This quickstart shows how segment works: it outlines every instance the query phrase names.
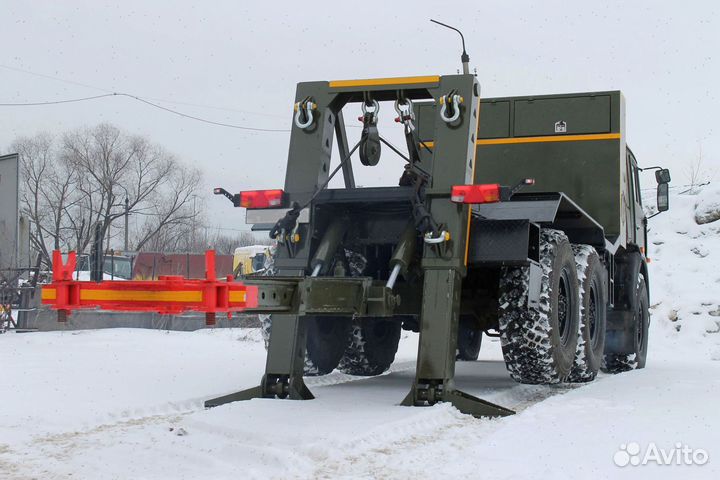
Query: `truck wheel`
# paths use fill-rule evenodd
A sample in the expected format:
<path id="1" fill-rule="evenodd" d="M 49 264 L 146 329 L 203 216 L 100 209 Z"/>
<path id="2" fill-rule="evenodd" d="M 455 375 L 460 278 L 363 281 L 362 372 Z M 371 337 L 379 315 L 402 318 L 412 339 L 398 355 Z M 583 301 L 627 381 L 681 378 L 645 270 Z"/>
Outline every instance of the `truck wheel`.
<path id="1" fill-rule="evenodd" d="M 539 305 L 530 306 L 528 300 L 529 267 L 507 267 L 503 269 L 499 290 L 499 328 L 503 353 L 507 368 L 513 379 L 522 383 L 539 384 L 559 383 L 568 380 L 573 364 L 578 337 L 578 283 L 574 256 L 569 241 L 564 233 L 558 230 L 546 229 L 541 232 L 540 247 L 540 261 L 542 272 Z"/>
<path id="2" fill-rule="evenodd" d="M 476 328 L 472 323 L 461 319 L 459 323 L 457 346 L 457 355 L 455 359 L 465 361 L 474 361 L 478 359 L 482 341 L 482 330 Z"/>
<path id="3" fill-rule="evenodd" d="M 338 365 L 348 345 L 352 322 L 352 317 L 309 317 L 306 320 L 307 332 L 305 367 L 304 371 L 306 376 L 324 375 L 333 371 Z"/>
<path id="4" fill-rule="evenodd" d="M 351 317 L 306 317 L 307 336 L 304 369 L 304 375 L 309 376 L 325 375 L 333 371 L 338 365 L 348 345 L 352 322 Z M 261 315 L 263 340 L 264 338 L 266 350 L 269 342 L 272 320 L 270 315 Z"/>
<path id="5" fill-rule="evenodd" d="M 590 245 L 573 245 L 573 251 L 575 255 L 579 285 L 579 308 L 580 320 L 578 340 L 573 367 L 569 378 L 570 382 L 585 382 L 592 381 L 596 376 L 603 359 L 606 330 L 607 286 L 605 269 L 596 250 Z"/>
<path id="6" fill-rule="evenodd" d="M 634 303 L 632 328 L 625 330 L 611 330 L 607 332 L 606 343 L 629 342 L 632 346 L 632 353 L 605 353 L 603 370 L 609 373 L 618 373 L 636 369 L 644 368 L 646 364 L 648 339 L 649 322 L 650 318 L 648 293 L 645 278 L 642 273 L 638 273 L 636 285 L 636 294 Z M 629 334 L 633 338 L 626 338 Z"/>
<path id="7" fill-rule="evenodd" d="M 259 319 L 261 323 L 261 332 L 264 343 L 265 349 L 267 350 L 269 345 L 270 333 L 272 324 L 271 315 L 269 314 L 259 314 Z"/>
<path id="8" fill-rule="evenodd" d="M 394 360 L 398 347 L 402 323 L 389 318 L 379 318 L 367 317 L 353 320 L 350 344 L 345 351 L 338 367 L 339 370 L 349 375 L 368 376 L 378 375 L 388 370 Z"/>

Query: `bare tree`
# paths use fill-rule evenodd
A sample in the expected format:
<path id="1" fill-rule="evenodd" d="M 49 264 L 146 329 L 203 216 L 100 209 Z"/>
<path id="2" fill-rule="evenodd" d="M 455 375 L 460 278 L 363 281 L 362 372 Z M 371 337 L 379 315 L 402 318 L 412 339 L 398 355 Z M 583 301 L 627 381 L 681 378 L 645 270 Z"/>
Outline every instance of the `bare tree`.
<path id="1" fill-rule="evenodd" d="M 32 224 L 31 239 L 34 248 L 41 253 L 44 263 L 49 265 L 50 261 L 49 249 L 61 249 L 67 246 L 63 236 L 67 228 L 65 211 L 72 202 L 74 178 L 64 167 L 64 165 L 56 161 L 57 153 L 53 137 L 45 132 L 32 137 L 20 137 L 13 143 L 12 148 L 19 153 L 21 160 L 20 168 L 23 181 L 21 192 L 21 208 L 30 219 Z"/>
<path id="2" fill-rule="evenodd" d="M 99 224 L 104 237 L 109 241 L 112 224 L 126 213 L 126 200 L 129 214 L 133 216 L 137 232 L 133 232 L 131 249 L 141 250 L 153 240 L 173 236 L 170 232 L 179 225 L 194 224 L 194 219 L 200 212 L 188 206 L 201 184 L 201 173 L 182 164 L 174 157 L 144 137 L 129 135 L 109 124 L 102 124 L 92 128 L 79 130 L 65 134 L 59 143 L 46 134 L 16 140 L 14 146 L 21 156 L 23 183 L 23 207 L 37 227 L 37 232 L 33 232 L 33 242 L 48 263 L 50 248 L 71 249 L 84 252 L 91 242 L 94 234 L 93 226 Z"/>
<path id="3" fill-rule="evenodd" d="M 689 161 L 686 167 L 686 173 L 690 188 L 686 191 L 695 195 L 698 191 L 698 187 L 704 185 L 713 180 L 715 173 L 712 169 L 705 169 L 702 146 L 701 140 L 699 143 L 699 149 L 697 158 Z"/>
<path id="4" fill-rule="evenodd" d="M 259 237 L 251 232 L 239 232 L 233 235 L 227 235 L 218 232 L 209 242 L 209 246 L 215 250 L 219 254 L 233 254 L 236 248 L 251 245 L 270 245 L 270 238 L 266 235 Z"/>
<path id="5" fill-rule="evenodd" d="M 152 195 L 152 201 L 148 202 L 146 207 L 138 210 L 138 215 L 144 219 L 142 226 L 136 233 L 136 238 L 133 244 L 135 250 L 165 251 L 191 251 L 183 247 L 191 236 L 201 212 L 197 208 L 195 200 L 197 196 L 197 186 L 200 180 L 200 175 L 199 171 L 178 165 L 167 175 L 164 182 Z"/>

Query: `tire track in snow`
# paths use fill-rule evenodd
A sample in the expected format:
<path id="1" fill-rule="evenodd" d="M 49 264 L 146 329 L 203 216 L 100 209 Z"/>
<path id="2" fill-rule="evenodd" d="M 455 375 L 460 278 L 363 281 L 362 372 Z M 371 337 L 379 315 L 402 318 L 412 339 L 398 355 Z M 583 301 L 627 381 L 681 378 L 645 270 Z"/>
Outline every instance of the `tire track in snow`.
<path id="1" fill-rule="evenodd" d="M 312 477 L 330 477 L 342 473 L 349 463 L 353 465 L 376 465 L 380 474 L 381 459 L 400 449 L 407 449 L 436 441 L 439 435 L 451 436 L 455 430 L 473 427 L 473 435 L 483 436 L 493 431 L 502 420 L 477 419 L 461 413 L 448 404 L 440 404 L 433 407 L 419 408 L 410 417 L 373 428 L 363 435 L 340 439 L 336 442 L 314 442 L 285 453 L 294 457 L 296 466 L 304 465 L 305 472 L 316 467 Z M 9 463 L 3 471 L 13 471 L 16 476 L 26 472 L 35 475 L 40 468 L 43 475 L 61 473 L 46 462 L 50 459 L 61 465 L 64 459 L 70 458 L 78 452 L 122 435 L 126 431 L 164 423 L 185 424 L 187 415 L 205 410 L 203 403 L 207 396 L 165 403 L 154 406 L 123 410 L 107 416 L 111 421 L 84 429 L 57 433 L 36 437 L 22 452 L 35 451 L 29 455 L 24 455 L 22 464 Z M 502 386 L 483 389 L 482 396 L 520 411 L 553 396 L 574 389 L 570 385 L 556 386 L 517 385 L 510 387 Z M 337 370 L 326 376 L 305 378 L 309 387 L 330 388 L 351 382 L 381 380 L 377 377 L 359 377 L 347 375 Z M 401 361 L 395 364 L 383 376 L 414 370 L 415 361 Z M 249 444 L 245 447 L 255 449 L 258 454 L 281 457 L 278 452 L 273 452 L 273 446 Z M 0 450 L 0 454 L 4 453 L 20 459 L 16 452 Z"/>
<path id="2" fill-rule="evenodd" d="M 172 401 L 145 407 L 132 408 L 108 413 L 95 420 L 95 424 L 85 428 L 56 433 L 50 433 L 37 436 L 20 450 L 36 452 L 30 455 L 22 454 L 6 445 L 0 445 L 0 471 L 20 476 L 15 478 L 29 478 L 25 475 L 35 476 L 34 468 L 43 468 L 43 458 L 50 458 L 60 462 L 80 449 L 88 447 L 91 439 L 113 431 L 121 431 L 165 422 L 170 423 L 178 423 L 191 414 L 205 410 L 204 402 L 213 395 L 205 395 L 201 397 Z M 325 387 L 357 381 L 361 381 L 376 377 L 351 376 L 336 370 L 330 374 L 318 377 L 305 377 L 306 384 L 310 387 Z M 384 375 L 410 370 L 415 367 L 415 361 L 402 361 L 394 363 Z M 2 460 L 3 456 L 22 459 L 22 464 L 9 460 Z M 42 475 L 48 475 L 46 470 Z"/>
<path id="3" fill-rule="evenodd" d="M 449 404 L 439 404 L 432 407 L 423 408 L 412 417 L 397 421 L 375 428 L 363 435 L 339 442 L 333 446 L 322 445 L 309 445 L 306 452 L 318 463 L 311 478 L 324 478 L 353 477 L 361 474 L 369 478 L 385 478 L 388 474 L 385 459 L 391 455 L 401 451 L 410 451 L 418 446 L 431 444 L 437 441 L 439 436 L 452 436 L 455 431 L 470 428 L 475 436 L 481 437 L 489 434 L 501 426 L 502 419 L 479 419 L 463 414 Z"/>
<path id="4" fill-rule="evenodd" d="M 348 439 L 341 439 L 331 447 L 326 444 L 311 444 L 303 449 L 318 465 L 311 478 L 336 478 L 340 476 L 353 476 L 353 472 L 372 478 L 407 478 L 407 472 L 393 474 L 387 470 L 387 465 L 384 460 L 398 452 L 409 451 L 416 447 L 436 443 L 440 437 L 457 440 L 458 436 L 472 437 L 472 441 L 479 441 L 504 425 L 505 419 L 499 418 L 476 418 L 462 413 L 451 405 L 446 403 L 441 403 L 431 407 L 417 407 L 418 413 L 410 417 L 374 428 L 365 434 Z M 526 409 L 557 395 L 561 395 L 589 384 L 531 385 L 519 384 L 509 388 L 488 389 L 482 397 L 515 410 L 519 414 Z"/>

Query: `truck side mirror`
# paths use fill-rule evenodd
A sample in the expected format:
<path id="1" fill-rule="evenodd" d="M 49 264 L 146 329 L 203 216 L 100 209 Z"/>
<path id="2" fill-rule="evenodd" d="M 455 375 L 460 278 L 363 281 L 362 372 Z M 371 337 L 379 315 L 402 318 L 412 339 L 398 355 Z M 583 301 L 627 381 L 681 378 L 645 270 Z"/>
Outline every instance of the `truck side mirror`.
<path id="1" fill-rule="evenodd" d="M 657 189 L 657 206 L 658 212 L 663 212 L 669 210 L 669 187 L 667 182 L 663 182 L 658 184 Z M 669 172 L 668 177 L 669 179 Z"/>
<path id="2" fill-rule="evenodd" d="M 655 171 L 655 175 L 657 183 L 660 184 L 666 184 L 670 183 L 671 179 L 670 173 L 668 169 L 660 169 Z"/>

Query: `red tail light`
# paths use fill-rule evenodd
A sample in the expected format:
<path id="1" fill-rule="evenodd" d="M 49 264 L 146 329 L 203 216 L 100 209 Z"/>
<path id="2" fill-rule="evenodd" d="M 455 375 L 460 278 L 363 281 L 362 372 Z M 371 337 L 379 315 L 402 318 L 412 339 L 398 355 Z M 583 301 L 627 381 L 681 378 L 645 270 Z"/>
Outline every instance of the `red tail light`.
<path id="1" fill-rule="evenodd" d="M 501 195 L 501 186 L 498 184 L 481 184 L 477 185 L 465 185 L 453 186 L 451 192 L 451 201 L 456 203 L 473 204 L 492 203 L 500 201 Z"/>
<path id="2" fill-rule="evenodd" d="M 240 193 L 240 206 L 246 208 L 252 209 L 267 208 L 278 208 L 283 206 L 284 192 L 282 189 L 277 189 L 273 190 L 246 191 Z"/>

